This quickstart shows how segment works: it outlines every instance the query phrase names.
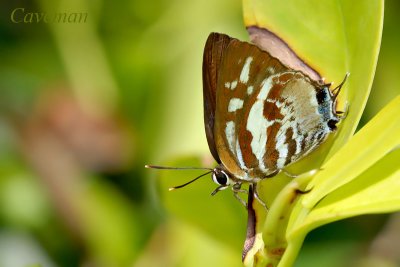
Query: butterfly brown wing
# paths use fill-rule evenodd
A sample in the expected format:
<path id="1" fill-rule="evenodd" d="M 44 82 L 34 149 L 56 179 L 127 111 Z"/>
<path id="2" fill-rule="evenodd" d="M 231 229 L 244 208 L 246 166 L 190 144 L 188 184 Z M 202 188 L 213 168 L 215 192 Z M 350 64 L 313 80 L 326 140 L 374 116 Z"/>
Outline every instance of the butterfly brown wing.
<path id="1" fill-rule="evenodd" d="M 207 140 L 210 150 L 215 160 L 219 163 L 221 162 L 215 146 L 214 133 L 214 126 L 215 116 L 216 100 L 217 82 L 218 80 L 221 62 L 227 47 L 232 40 L 229 36 L 223 34 L 211 33 L 208 38 L 204 49 L 203 60 L 203 90 L 204 112 L 204 121 Z"/>
<path id="2" fill-rule="evenodd" d="M 218 54 L 215 73 L 211 72 L 212 90 L 208 90 L 211 105 L 207 107 L 213 116 L 208 125 L 210 132 L 214 129 L 211 140 L 219 160 L 237 179 L 255 182 L 260 179 L 274 175 L 287 165 L 298 160 L 316 148 L 326 137 L 333 130 L 329 125 L 338 120 L 335 114 L 334 106 L 329 88 L 311 79 L 300 71 L 296 71 L 287 67 L 268 53 L 260 50 L 257 46 L 221 35 L 214 34 L 214 38 L 221 38 L 225 40 L 222 52 Z"/>
<path id="3" fill-rule="evenodd" d="M 222 60 L 221 68 L 217 86 L 217 100 L 215 124 L 214 131 L 217 150 L 222 162 L 226 168 L 236 176 L 246 180 L 256 176 L 261 177 L 266 175 L 259 172 L 259 161 L 256 157 L 257 152 L 255 150 L 265 146 L 266 140 L 255 140 L 251 132 L 248 127 L 260 127 L 254 131 L 262 130 L 261 122 L 252 122 L 252 126 L 248 123 L 251 109 L 256 102 L 267 78 L 276 73 L 289 70 L 276 59 L 271 56 L 254 45 L 234 39 L 229 44 Z M 276 106 L 271 106 L 262 112 L 268 116 L 273 116 L 280 111 Z M 256 141 L 260 144 L 257 146 L 253 145 Z"/>

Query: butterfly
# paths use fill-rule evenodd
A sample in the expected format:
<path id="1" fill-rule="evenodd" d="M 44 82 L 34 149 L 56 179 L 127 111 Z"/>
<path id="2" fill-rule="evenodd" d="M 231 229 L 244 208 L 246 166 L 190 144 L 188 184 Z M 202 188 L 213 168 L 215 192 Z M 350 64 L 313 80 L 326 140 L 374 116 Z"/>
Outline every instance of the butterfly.
<path id="1" fill-rule="evenodd" d="M 244 192 L 241 185 L 248 183 L 253 185 L 254 196 L 265 206 L 258 194 L 256 185 L 259 181 L 276 175 L 289 165 L 301 159 L 317 148 L 336 128 L 342 117 L 343 112 L 336 110 L 338 95 L 348 75 L 347 74 L 341 84 L 332 90 L 329 84 L 314 80 L 302 72 L 286 66 L 279 60 L 257 46 L 219 33 L 211 33 L 206 41 L 203 58 L 203 87 L 205 131 L 210 152 L 218 164 L 216 168 L 205 168 L 208 172 L 180 186 L 171 189 L 183 187 L 205 175 L 211 173 L 213 181 L 219 186 L 212 192 L 212 196 L 222 190 L 231 187 L 236 198 L 247 206 L 237 193 Z M 171 169 L 171 167 L 147 166 L 148 168 Z"/>

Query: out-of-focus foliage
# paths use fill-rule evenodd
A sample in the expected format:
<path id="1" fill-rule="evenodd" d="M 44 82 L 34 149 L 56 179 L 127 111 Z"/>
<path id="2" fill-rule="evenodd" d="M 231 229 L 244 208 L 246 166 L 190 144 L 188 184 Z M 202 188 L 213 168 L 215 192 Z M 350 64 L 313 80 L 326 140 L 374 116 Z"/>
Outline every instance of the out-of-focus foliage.
<path id="1" fill-rule="evenodd" d="M 211 165 L 203 127 L 202 108 L 201 64 L 204 43 L 210 31 L 220 31 L 244 40 L 248 38 L 242 22 L 241 2 L 204 0 L 182 1 L 62 1 L 39 0 L 35 1 L 2 1 L 0 5 L 0 266 L 222 266 L 240 266 L 241 242 L 244 238 L 245 212 L 228 191 L 211 198 L 209 194 L 215 186 L 206 178 L 180 191 L 167 192 L 167 188 L 198 174 L 193 172 L 163 173 L 162 188 L 156 187 L 156 172 L 143 169 L 144 163 L 197 163 L 192 157 L 204 158 Z M 338 223 L 315 232 L 306 242 L 297 266 L 317 266 L 339 257 L 360 262 L 371 255 L 379 259 L 385 246 L 379 246 L 379 233 L 387 221 L 385 217 L 378 216 Z M 382 48 L 375 82 L 363 121 L 367 121 L 399 92 L 398 72 L 400 63 L 398 27 L 400 4 L 387 1 Z M 71 13 L 88 12 L 86 23 L 12 23 L 10 14 L 17 8 L 25 8 L 24 12 Z M 192 222 L 182 219 L 179 207 L 172 209 L 165 195 L 193 206 Z M 328 248 L 314 257 L 310 256 L 315 246 Z M 373 239 L 374 250 L 360 252 L 360 248 L 368 246 Z M 196 209 L 196 204 L 203 201 L 209 209 Z M 174 161 L 169 159 L 189 155 L 188 160 Z M 359 251 L 350 256 L 345 251 Z M 390 260 L 397 260 L 394 251 Z"/>

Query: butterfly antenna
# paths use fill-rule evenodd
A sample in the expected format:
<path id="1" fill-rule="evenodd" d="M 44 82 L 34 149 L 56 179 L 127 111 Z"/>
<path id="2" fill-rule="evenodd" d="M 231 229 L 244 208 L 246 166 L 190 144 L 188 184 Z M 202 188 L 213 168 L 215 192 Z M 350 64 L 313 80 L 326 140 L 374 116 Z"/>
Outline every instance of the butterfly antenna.
<path id="1" fill-rule="evenodd" d="M 334 100 L 336 100 L 336 99 L 339 94 L 342 87 L 346 81 L 348 77 L 350 74 L 351 73 L 347 72 L 342 82 L 336 87 L 332 90 L 333 96 L 334 96 Z"/>
<path id="2" fill-rule="evenodd" d="M 169 192 L 170 191 L 184 187 L 187 185 L 191 184 L 192 183 L 202 177 L 212 172 L 212 170 L 209 171 L 191 180 L 190 181 L 178 186 L 176 186 L 169 188 Z"/>
<path id="3" fill-rule="evenodd" d="M 171 167 L 165 166 L 149 165 L 145 165 L 145 168 L 152 169 L 172 170 L 207 170 L 211 171 L 213 170 L 212 168 L 198 167 Z"/>

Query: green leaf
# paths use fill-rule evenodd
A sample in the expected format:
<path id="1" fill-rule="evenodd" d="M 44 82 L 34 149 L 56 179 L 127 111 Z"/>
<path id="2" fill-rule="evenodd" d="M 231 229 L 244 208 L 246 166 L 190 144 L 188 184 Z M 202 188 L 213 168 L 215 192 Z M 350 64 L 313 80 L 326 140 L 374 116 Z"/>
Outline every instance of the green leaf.
<path id="1" fill-rule="evenodd" d="M 400 161 L 400 149 L 393 151 L 381 159 L 370 168 L 351 182 L 328 195 L 310 212 L 303 224 L 303 225 L 314 224 L 323 224 L 345 218 L 362 214 L 394 212 L 400 209 L 400 171 L 398 164 Z"/>

